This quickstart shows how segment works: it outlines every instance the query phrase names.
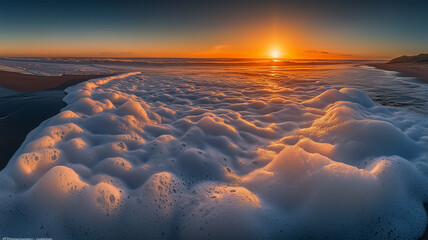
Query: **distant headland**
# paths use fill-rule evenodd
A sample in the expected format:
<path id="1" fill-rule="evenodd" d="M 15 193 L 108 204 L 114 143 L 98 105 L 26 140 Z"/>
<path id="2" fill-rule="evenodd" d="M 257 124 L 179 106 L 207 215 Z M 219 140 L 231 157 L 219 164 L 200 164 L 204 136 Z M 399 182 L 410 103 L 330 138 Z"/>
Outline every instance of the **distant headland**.
<path id="1" fill-rule="evenodd" d="M 410 56 L 405 55 L 392 59 L 388 62 L 388 64 L 403 63 L 428 63 L 428 53 L 422 53 L 422 54 Z"/>
<path id="2" fill-rule="evenodd" d="M 409 56 L 405 55 L 391 59 L 391 60 L 385 63 L 381 63 L 369 64 L 369 65 L 380 69 L 400 72 L 404 76 L 416 77 L 419 80 L 425 83 L 428 83 L 428 53 L 423 53 L 417 55 Z"/>

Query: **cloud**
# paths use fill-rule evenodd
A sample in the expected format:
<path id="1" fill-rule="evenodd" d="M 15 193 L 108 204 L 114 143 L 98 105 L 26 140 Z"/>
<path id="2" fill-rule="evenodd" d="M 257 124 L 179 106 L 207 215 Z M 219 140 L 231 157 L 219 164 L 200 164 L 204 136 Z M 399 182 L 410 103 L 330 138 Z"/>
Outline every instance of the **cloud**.
<path id="1" fill-rule="evenodd" d="M 231 55 L 230 49 L 230 45 L 220 44 L 210 47 L 208 50 L 197 53 L 195 56 L 200 57 L 229 57 L 230 53 Z"/>
<path id="2" fill-rule="evenodd" d="M 317 54 L 326 55 L 342 56 L 353 56 L 350 54 L 335 53 L 324 51 L 317 51 L 311 50 L 309 51 L 305 51 L 305 53 Z"/>
<path id="3" fill-rule="evenodd" d="M 212 46 L 212 51 L 221 51 L 229 46 L 225 45 L 218 45 L 213 47 Z"/>
<path id="4" fill-rule="evenodd" d="M 125 52 L 127 51 L 121 52 L 111 52 L 105 51 L 107 52 L 101 52 L 100 55 L 103 56 L 117 56 L 132 55 L 135 53 L 133 52 Z"/>

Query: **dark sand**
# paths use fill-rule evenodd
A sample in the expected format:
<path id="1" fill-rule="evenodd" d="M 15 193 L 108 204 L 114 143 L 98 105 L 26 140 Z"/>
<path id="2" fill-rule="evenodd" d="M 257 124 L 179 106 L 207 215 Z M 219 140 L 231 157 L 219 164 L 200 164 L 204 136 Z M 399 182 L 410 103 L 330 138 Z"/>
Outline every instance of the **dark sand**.
<path id="1" fill-rule="evenodd" d="M 3 87 L 23 92 L 30 92 L 48 90 L 63 90 L 68 87 L 87 80 L 102 77 L 109 76 L 111 75 L 73 75 L 51 76 L 40 76 L 24 74 L 12 72 L 0 71 L 0 86 Z"/>
<path id="2" fill-rule="evenodd" d="M 421 82 L 428 83 L 428 63 L 377 63 L 373 64 L 369 64 L 367 65 L 372 66 L 380 69 L 399 72 L 404 76 L 414 77 L 418 78 Z"/>
<path id="3" fill-rule="evenodd" d="M 4 168 L 13 155 L 21 145 L 30 131 L 34 129 L 44 121 L 60 112 L 61 109 L 67 105 L 62 101 L 65 95 L 64 90 L 65 88 L 90 79 L 104 77 L 103 75 L 70 75 L 54 77 L 47 77 L 28 75 L 17 73 L 0 71 L 0 170 Z"/>
<path id="4" fill-rule="evenodd" d="M 426 228 L 424 235 L 419 239 L 422 240 L 428 240 L 428 227 L 427 225 L 427 230 Z M 424 204 L 425 209 L 428 215 L 428 204 Z"/>

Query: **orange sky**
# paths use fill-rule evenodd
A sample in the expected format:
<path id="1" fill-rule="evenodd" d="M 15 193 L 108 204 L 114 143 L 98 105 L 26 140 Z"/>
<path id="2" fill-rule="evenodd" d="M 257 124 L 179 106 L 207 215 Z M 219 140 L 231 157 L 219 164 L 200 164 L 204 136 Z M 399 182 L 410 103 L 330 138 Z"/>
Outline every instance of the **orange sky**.
<path id="1" fill-rule="evenodd" d="M 387 5 L 374 2 L 366 2 L 362 4 L 357 2 L 333 0 L 327 3 L 315 1 L 216 1 L 199 3 L 189 2 L 168 1 L 163 4 L 143 1 L 126 4 L 116 1 L 106 1 L 102 4 L 74 1 L 47 1 L 20 3 L 5 1 L 0 3 L 0 57 L 27 56 L 52 57 L 165 57 L 264 58 L 272 56 L 271 52 L 276 48 L 281 58 L 359 59 L 386 59 L 404 54 L 413 54 L 428 51 L 427 39 L 428 31 L 426 22 L 428 18 L 423 6 L 396 3 Z"/>
<path id="2" fill-rule="evenodd" d="M 30 42 L 20 40 L 7 43 L 0 47 L 0 55 L 5 56 L 16 56 L 21 57 L 25 56 L 66 57 L 186 57 L 209 58 L 267 58 L 272 57 L 272 51 L 277 51 L 281 58 L 302 59 L 310 58 L 331 59 L 378 59 L 383 57 L 387 54 L 356 54 L 337 43 L 329 44 L 316 43 L 306 40 L 308 34 L 304 31 L 300 31 L 286 24 L 280 25 L 270 23 L 269 27 L 265 24 L 246 26 L 238 26 L 222 29 L 214 33 L 208 33 L 203 32 L 198 36 L 187 38 L 176 36 L 169 37 L 155 36 L 148 36 L 132 33 L 124 33 L 120 36 L 111 37 L 108 33 L 98 34 L 89 34 L 84 36 L 65 38 L 53 38 L 49 36 L 36 37 Z"/>

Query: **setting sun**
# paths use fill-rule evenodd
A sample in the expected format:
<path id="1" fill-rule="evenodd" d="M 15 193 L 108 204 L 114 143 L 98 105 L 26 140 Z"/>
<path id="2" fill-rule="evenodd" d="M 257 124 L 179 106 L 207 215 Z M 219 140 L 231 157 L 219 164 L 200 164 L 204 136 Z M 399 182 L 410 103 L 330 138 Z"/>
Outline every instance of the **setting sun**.
<path id="1" fill-rule="evenodd" d="M 275 49 L 271 51 L 271 57 L 274 58 L 279 58 L 280 56 L 280 52 L 277 50 Z"/>

